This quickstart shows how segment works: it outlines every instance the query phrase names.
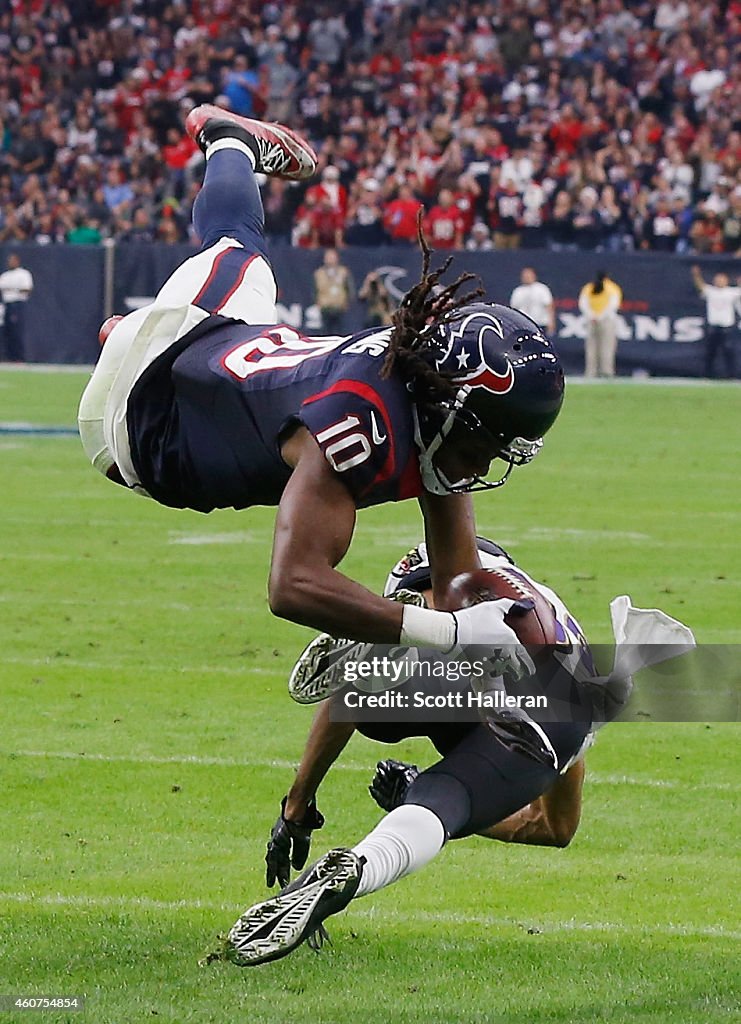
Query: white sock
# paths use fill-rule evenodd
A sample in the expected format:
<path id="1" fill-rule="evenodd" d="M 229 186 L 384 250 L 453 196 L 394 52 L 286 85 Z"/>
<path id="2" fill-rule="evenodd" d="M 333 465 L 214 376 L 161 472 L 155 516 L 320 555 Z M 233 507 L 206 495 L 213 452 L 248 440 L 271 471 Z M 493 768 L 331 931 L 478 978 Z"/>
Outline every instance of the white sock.
<path id="1" fill-rule="evenodd" d="M 422 806 L 410 804 L 400 806 L 388 814 L 370 834 L 352 848 L 355 853 L 365 858 L 365 864 L 356 897 L 376 891 L 423 867 L 437 855 L 444 845 L 445 833 L 440 819 L 430 810 Z"/>
<path id="2" fill-rule="evenodd" d="M 255 156 L 251 149 L 242 141 L 233 137 L 226 137 L 207 144 L 205 156 L 207 161 L 216 152 L 225 149 L 235 149 L 247 156 L 254 170 L 255 167 Z"/>

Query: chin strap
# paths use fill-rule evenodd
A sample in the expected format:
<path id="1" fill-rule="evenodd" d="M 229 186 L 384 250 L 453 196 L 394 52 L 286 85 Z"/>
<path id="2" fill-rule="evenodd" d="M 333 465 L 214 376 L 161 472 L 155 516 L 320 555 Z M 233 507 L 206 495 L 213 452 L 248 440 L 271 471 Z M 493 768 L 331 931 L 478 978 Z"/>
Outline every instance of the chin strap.
<path id="1" fill-rule="evenodd" d="M 424 487 L 430 494 L 445 495 L 462 489 L 471 480 L 463 480 L 453 483 L 447 480 L 444 474 L 434 465 L 433 458 L 450 432 L 456 417 L 462 408 L 471 390 L 469 386 L 461 386 L 449 406 L 449 410 L 441 426 L 435 433 L 429 445 L 425 445 L 422 437 L 421 428 L 417 406 L 413 404 L 414 441 L 420 453 L 419 459 L 420 471 Z"/>
<path id="2" fill-rule="evenodd" d="M 424 445 L 418 411 L 413 403 L 414 441 L 420 453 L 419 462 L 423 487 L 430 493 L 443 496 L 452 493 L 466 493 L 499 488 L 505 484 L 514 466 L 528 464 L 543 448 L 543 439 L 514 438 L 497 456 L 508 464 L 505 472 L 498 480 L 488 481 L 479 477 L 471 477 L 452 482 L 446 476 L 434 463 L 434 457 L 449 434 L 457 417 L 464 409 L 465 402 L 472 390 L 468 385 L 462 385 L 449 405 L 447 414 L 441 426 L 435 433 L 429 445 Z M 474 414 L 464 412 L 464 417 L 472 418 L 473 422 L 466 422 L 465 426 L 473 433 L 485 429 Z"/>

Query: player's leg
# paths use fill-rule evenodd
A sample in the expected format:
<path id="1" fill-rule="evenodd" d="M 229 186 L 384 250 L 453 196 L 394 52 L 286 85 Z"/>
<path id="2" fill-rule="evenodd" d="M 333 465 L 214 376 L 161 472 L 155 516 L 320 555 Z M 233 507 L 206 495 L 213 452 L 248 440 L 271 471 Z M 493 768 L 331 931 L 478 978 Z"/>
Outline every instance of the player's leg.
<path id="1" fill-rule="evenodd" d="M 352 899 L 375 892 L 426 866 L 440 851 L 448 838 L 471 835 L 500 821 L 540 796 L 558 779 L 558 770 L 507 748 L 483 725 L 472 730 L 447 756 L 417 777 L 407 791 L 404 804 L 388 814 L 371 833 L 353 847 L 330 851 L 277 896 L 249 908 L 230 930 L 228 957 L 244 967 L 284 957 L 320 928 L 325 918 L 344 909 Z M 549 725 L 549 734 L 560 763 L 566 763 L 580 747 L 588 728 L 583 722 Z"/>
<path id="2" fill-rule="evenodd" d="M 185 126 L 206 154 L 205 182 L 194 206 L 194 225 L 202 240 L 202 250 L 184 262 L 163 285 L 152 304 L 102 326 L 99 339 L 105 347 L 80 405 L 79 420 L 83 445 L 93 464 L 105 475 L 116 465 L 129 485 L 136 478 L 127 455 L 128 445 L 123 428 L 117 445 L 114 424 L 125 424 L 125 411 L 132 388 L 143 371 L 209 313 L 218 313 L 254 324 L 276 323 L 276 288 L 263 234 L 263 211 L 255 171 L 299 179 L 315 173 L 316 156 L 305 142 L 283 127 L 240 118 L 216 107 L 197 107 L 189 115 Z"/>
<path id="3" fill-rule="evenodd" d="M 583 757 L 579 757 L 543 794 L 506 818 L 481 830 L 478 834 L 483 837 L 505 842 L 533 845 L 564 847 L 570 842 L 577 830 L 581 815 L 583 782 L 585 773 Z M 409 788 L 421 773 L 417 766 L 389 758 L 378 763 L 369 790 L 376 802 L 387 812 L 403 804 Z"/>
<path id="4" fill-rule="evenodd" d="M 193 225 L 202 243 L 201 250 L 178 267 L 158 293 L 154 303 L 158 306 L 197 306 L 209 312 L 242 319 L 249 323 L 275 323 L 277 318 L 275 307 L 276 284 L 268 258 L 263 229 L 263 210 L 249 151 L 239 139 L 221 139 L 223 148 L 208 153 L 203 186 L 194 204 Z"/>
<path id="5" fill-rule="evenodd" d="M 478 835 L 503 842 L 554 847 L 566 847 L 576 833 L 581 817 L 583 783 L 585 774 L 584 761 L 580 758 L 539 797 L 503 820 L 481 831 Z"/>
<path id="6" fill-rule="evenodd" d="M 419 775 L 406 791 L 405 804 L 419 804 L 435 812 L 443 823 L 448 836 L 457 838 L 480 832 L 507 818 L 545 793 L 559 778 L 558 766 L 567 764 L 582 747 L 589 730 L 588 722 L 568 722 L 543 725 L 559 762 L 555 767 L 536 760 L 499 741 L 484 724 L 469 732 L 458 745 L 441 760 Z"/>
<path id="7" fill-rule="evenodd" d="M 186 129 L 204 152 L 206 163 L 204 182 L 193 207 L 193 227 L 201 242 L 201 250 L 177 269 L 158 294 L 156 303 L 160 305 L 192 304 L 210 312 L 245 320 L 249 323 L 275 323 L 276 286 L 269 260 L 264 232 L 264 213 L 255 174 L 260 173 L 295 179 L 310 177 L 315 172 L 316 156 L 305 141 L 282 126 L 240 117 L 220 108 L 205 105 L 196 108 L 187 116 Z"/>
<path id="8" fill-rule="evenodd" d="M 229 931 L 226 957 L 241 966 L 254 966 L 283 957 L 317 932 L 326 918 L 343 910 L 353 898 L 375 891 L 423 867 L 439 853 L 446 841 L 443 825 L 434 813 L 423 807 L 403 806 L 390 813 L 370 834 L 353 848 L 332 849 L 277 895 L 248 909 Z"/>
<path id="9" fill-rule="evenodd" d="M 371 833 L 352 848 L 330 851 L 277 896 L 247 909 L 230 931 L 228 957 L 242 966 L 252 966 L 283 957 L 309 938 L 327 917 L 344 909 L 353 898 L 373 893 L 424 867 L 441 851 L 447 838 L 472 834 L 506 816 L 538 796 L 558 778 L 555 770 L 507 750 L 482 725 L 471 732 L 451 753 L 421 775 L 410 785 L 404 804 L 388 814 Z"/>

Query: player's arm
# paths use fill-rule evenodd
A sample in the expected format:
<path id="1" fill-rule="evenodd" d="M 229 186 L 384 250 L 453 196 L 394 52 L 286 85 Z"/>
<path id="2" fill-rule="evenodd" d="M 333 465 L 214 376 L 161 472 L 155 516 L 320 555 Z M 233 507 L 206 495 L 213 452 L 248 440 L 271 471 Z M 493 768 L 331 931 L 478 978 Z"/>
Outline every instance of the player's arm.
<path id="1" fill-rule="evenodd" d="M 277 881 L 282 888 L 289 882 L 292 867 L 300 871 L 308 859 L 313 831 L 324 826 L 324 818 L 316 804 L 316 793 L 322 780 L 347 743 L 355 727 L 350 723 L 330 721 L 330 701 L 324 701 L 315 716 L 293 784 L 281 803 L 279 815 L 271 831 L 266 851 L 266 883 L 271 888 Z"/>
<path id="2" fill-rule="evenodd" d="M 459 611 L 425 609 L 387 601 L 335 570 L 351 543 L 357 509 L 350 489 L 330 464 L 309 430 L 301 427 L 282 446 L 283 459 L 294 468 L 280 504 L 275 529 L 269 588 L 270 607 L 274 614 L 333 635 L 372 643 L 432 647 L 448 652 L 456 645 L 484 643 L 507 651 L 515 674 L 532 667 L 513 630 L 503 621 L 511 602 L 492 601 Z M 440 602 L 448 581 L 459 572 L 479 566 L 471 506 L 466 495 L 450 495 L 424 503 L 426 526 L 433 568 L 434 587 Z"/>
<path id="3" fill-rule="evenodd" d="M 294 781 L 287 794 L 284 815 L 287 820 L 300 821 L 304 818 L 310 803 L 315 798 L 319 787 L 330 768 L 347 744 L 355 729 L 351 722 L 332 721 L 330 713 L 332 701 L 326 700 L 320 704 L 314 718 Z"/>
<path id="4" fill-rule="evenodd" d="M 566 847 L 576 832 L 580 820 L 582 791 L 585 771 L 583 760 L 579 760 L 539 798 L 492 827 L 480 833 L 483 836 L 505 842 L 556 847 Z"/>
<path id="5" fill-rule="evenodd" d="M 691 270 L 693 281 L 697 290 L 702 294 L 705 286 L 705 282 L 700 269 L 699 265 L 693 265 Z"/>
<path id="6" fill-rule="evenodd" d="M 434 607 L 438 609 L 446 610 L 445 597 L 450 581 L 458 574 L 481 567 L 476 540 L 474 511 L 472 497 L 467 494 L 436 495 L 424 493 L 419 500 L 424 520 L 426 541 L 432 576 Z"/>
<path id="7" fill-rule="evenodd" d="M 270 607 L 275 615 L 334 635 L 365 641 L 396 644 L 400 636 L 403 607 L 384 599 L 335 570 L 348 549 L 354 530 L 356 515 L 355 501 L 346 486 L 332 469 L 312 436 L 302 427 L 283 447 L 284 459 L 295 466 L 280 503 L 276 521 L 269 586 Z"/>

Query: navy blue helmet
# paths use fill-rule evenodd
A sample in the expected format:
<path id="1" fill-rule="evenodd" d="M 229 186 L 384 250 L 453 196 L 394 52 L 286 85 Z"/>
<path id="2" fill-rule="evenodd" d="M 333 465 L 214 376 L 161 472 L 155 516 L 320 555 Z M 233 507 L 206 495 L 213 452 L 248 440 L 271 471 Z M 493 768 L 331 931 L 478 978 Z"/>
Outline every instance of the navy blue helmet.
<path id="1" fill-rule="evenodd" d="M 425 356 L 439 373 L 451 380 L 457 388 L 455 399 L 447 403 L 445 417 L 434 419 L 419 412 L 416 441 L 421 452 L 420 464 L 425 487 L 435 494 L 497 487 L 505 482 L 513 466 L 531 461 L 543 446 L 542 438 L 558 416 L 564 398 L 564 374 L 560 361 L 550 342 L 536 323 L 516 309 L 502 305 L 477 302 L 460 307 L 430 327 Z M 476 477 L 451 482 L 434 463 L 433 457 L 445 439 L 452 436 L 464 447 L 467 431 L 486 441 L 491 452 L 509 465 L 500 480 L 489 482 Z"/>

